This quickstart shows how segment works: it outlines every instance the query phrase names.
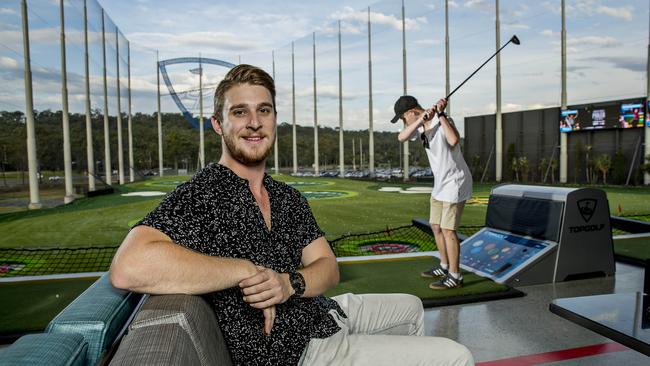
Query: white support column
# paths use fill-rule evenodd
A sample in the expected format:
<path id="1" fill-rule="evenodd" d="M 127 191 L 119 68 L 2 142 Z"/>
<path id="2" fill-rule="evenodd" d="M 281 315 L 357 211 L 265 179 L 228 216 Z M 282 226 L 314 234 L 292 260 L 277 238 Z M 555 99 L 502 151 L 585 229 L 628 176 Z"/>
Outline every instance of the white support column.
<path id="1" fill-rule="evenodd" d="M 61 68 L 62 88 L 61 92 L 62 96 L 62 119 L 63 141 L 65 190 L 64 203 L 66 204 L 72 202 L 74 199 L 74 193 L 72 179 L 71 154 L 69 116 L 68 94 L 67 85 L 67 79 L 65 29 L 65 23 L 64 0 L 60 0 L 60 35 L 61 57 Z"/>
<path id="2" fill-rule="evenodd" d="M 450 91 L 450 61 L 449 38 L 449 33 L 448 4 L 448 0 L 445 0 L 445 95 L 449 95 Z M 446 113 L 451 116 L 451 101 L 448 101 L 447 104 Z"/>
<path id="3" fill-rule="evenodd" d="M 279 164 L 278 139 L 279 139 L 278 135 L 278 131 L 277 120 L 276 122 L 275 130 L 274 149 L 274 171 L 276 175 L 279 174 Z M 272 76 L 275 83 L 275 63 L 274 50 L 272 50 Z M 275 105 L 274 108 L 276 107 Z"/>
<path id="4" fill-rule="evenodd" d="M 199 107 L 200 111 L 199 116 L 199 124 L 200 144 L 199 159 L 200 167 L 202 170 L 205 166 L 205 139 L 203 109 L 203 96 L 202 79 L 203 73 L 201 57 L 199 54 Z"/>
<path id="5" fill-rule="evenodd" d="M 407 96 L 407 74 L 406 51 L 406 43 L 405 20 L 405 13 L 404 0 L 402 0 L 402 36 L 403 70 L 403 94 Z M 410 140 L 406 139 L 403 144 L 403 148 L 404 152 L 403 157 L 403 181 L 409 181 L 409 169 L 409 141 Z"/>
<path id="6" fill-rule="evenodd" d="M 502 121 L 501 98 L 501 72 L 500 53 L 497 53 L 496 64 L 496 122 L 495 135 L 496 157 L 495 161 L 496 165 L 496 181 L 501 183 L 503 174 L 503 130 Z M 500 23 L 499 0 L 495 0 L 495 7 L 496 19 L 495 24 L 496 46 L 497 51 L 501 48 L 500 41 Z"/>
<path id="7" fill-rule="evenodd" d="M 561 14 L 562 18 L 561 22 L 562 26 L 561 33 L 561 81 L 562 85 L 561 90 L 561 110 L 567 110 L 567 79 L 566 71 L 567 73 L 566 56 L 566 35 L 565 12 L 565 0 L 562 0 L 561 5 Z M 560 159 L 559 163 L 560 169 L 560 183 L 566 183 L 568 178 L 568 136 L 566 132 L 560 132 Z"/>
<path id="8" fill-rule="evenodd" d="M 131 86 L 130 49 L 130 42 L 127 41 L 127 45 L 128 85 L 128 134 L 129 174 L 130 182 L 134 182 L 135 180 L 134 155 L 133 148 L 132 123 L 132 109 Z"/>
<path id="9" fill-rule="evenodd" d="M 41 208 L 39 187 L 36 143 L 35 136 L 35 124 L 33 110 L 32 76 L 31 69 L 28 16 L 26 0 L 21 0 L 22 25 L 24 57 L 24 73 L 25 95 L 26 111 L 25 109 L 27 144 L 28 168 L 29 181 L 30 201 L 28 209 L 37 209 Z"/>
<path id="10" fill-rule="evenodd" d="M 368 7 L 368 60 L 369 94 L 369 145 L 368 162 L 369 174 L 372 179 L 375 175 L 374 150 L 374 140 L 373 117 L 373 100 L 372 77 L 372 61 L 371 44 L 372 46 L 371 37 L 371 30 L 370 7 Z"/>
<path id="11" fill-rule="evenodd" d="M 292 72 L 292 144 L 293 166 L 293 173 L 296 174 L 298 169 L 297 150 L 296 122 L 296 114 L 295 91 L 295 63 L 294 42 L 292 42 L 292 52 L 291 56 Z"/>
<path id="12" fill-rule="evenodd" d="M 84 56 L 85 78 L 85 113 L 86 135 L 87 164 L 88 186 L 88 190 L 92 191 L 96 190 L 95 175 L 95 165 L 92 132 L 92 116 L 90 94 L 90 83 L 89 60 L 88 33 L 87 8 L 87 0 L 84 0 Z"/>
<path id="13" fill-rule="evenodd" d="M 120 66 L 119 57 L 119 33 L 116 27 L 116 69 L 117 91 L 116 95 L 117 97 L 117 128 L 118 150 L 118 170 L 119 184 L 125 184 L 123 147 L 122 126 L 121 100 L 120 83 L 120 75 L 119 70 Z"/>
<path id="14" fill-rule="evenodd" d="M 156 65 L 157 71 L 157 121 L 158 143 L 158 149 L 159 171 L 159 176 L 163 177 L 164 173 L 163 164 L 163 145 L 162 128 L 161 105 L 160 82 L 160 65 L 159 56 L 157 50 L 157 61 Z"/>
<path id="15" fill-rule="evenodd" d="M 345 174 L 344 145 L 343 120 L 343 109 L 342 86 L 342 63 L 341 52 L 342 54 L 341 45 L 341 23 L 339 19 L 338 24 L 338 61 L 339 101 L 339 177 L 343 179 Z"/>
<path id="16" fill-rule="evenodd" d="M 646 124 L 644 128 L 645 132 L 644 141 L 644 153 L 642 159 L 641 158 L 642 164 L 646 162 L 645 158 L 650 156 L 650 126 L 649 117 L 650 119 L 649 113 L 645 115 L 646 120 Z M 647 82 L 646 91 L 646 105 L 650 105 L 650 19 L 648 25 L 649 33 L 646 64 L 647 62 L 646 77 Z M 650 173 L 644 173 L 644 184 L 646 185 L 650 184 Z M 649 18 L 650 16 L 650 7 L 649 9 Z"/>
<path id="17" fill-rule="evenodd" d="M 102 8 L 101 13 L 102 19 L 101 23 L 102 33 L 103 69 L 103 84 L 104 106 L 103 124 L 104 130 L 104 162 L 105 180 L 106 184 L 110 186 L 112 183 L 112 175 L 110 147 L 109 122 L 108 97 L 107 80 L 106 51 L 105 26 L 105 20 L 104 11 Z"/>
<path id="18" fill-rule="evenodd" d="M 319 149 L 318 130 L 317 107 L 317 95 L 316 62 L 316 53 L 315 32 L 313 32 L 313 99 L 314 131 L 314 170 L 315 176 L 319 176 L 320 172 L 319 165 Z"/>

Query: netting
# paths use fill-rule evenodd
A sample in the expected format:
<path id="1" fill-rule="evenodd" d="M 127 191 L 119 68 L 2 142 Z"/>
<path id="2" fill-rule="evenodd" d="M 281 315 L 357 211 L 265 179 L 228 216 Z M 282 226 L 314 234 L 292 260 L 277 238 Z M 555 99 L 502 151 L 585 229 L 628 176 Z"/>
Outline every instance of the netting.
<path id="1" fill-rule="evenodd" d="M 387 227 L 385 230 L 362 234 L 352 234 L 346 235 L 332 241 L 330 244 L 334 252 L 337 257 L 405 253 L 431 251 L 436 250 L 435 238 L 430 234 L 412 225 L 393 228 Z M 458 229 L 459 233 L 469 236 L 480 230 L 483 226 L 465 226 Z"/>
<path id="2" fill-rule="evenodd" d="M 37 249 L 0 249 L 0 278 L 26 276 L 33 276 L 72 273 L 107 271 L 117 248 L 118 247 L 87 247 L 85 248 L 59 248 Z"/>
<path id="3" fill-rule="evenodd" d="M 107 271 L 118 247 L 86 247 L 82 248 L 42 248 L 34 249 L 12 248 L 0 248 L 0 278 L 91 272 L 101 272 Z M 430 233 L 424 231 L 413 225 L 408 225 L 395 228 L 388 227 L 384 230 L 370 233 L 345 235 L 334 240 L 329 243 L 337 257 L 404 253 L 432 251 L 436 250 L 435 239 Z M 479 231 L 484 226 L 462 226 L 457 229 L 459 234 L 470 236 Z M 629 216 L 628 218 L 645 221 L 650 221 L 650 215 Z M 615 228 L 611 228 L 614 235 L 628 234 L 628 232 Z"/>

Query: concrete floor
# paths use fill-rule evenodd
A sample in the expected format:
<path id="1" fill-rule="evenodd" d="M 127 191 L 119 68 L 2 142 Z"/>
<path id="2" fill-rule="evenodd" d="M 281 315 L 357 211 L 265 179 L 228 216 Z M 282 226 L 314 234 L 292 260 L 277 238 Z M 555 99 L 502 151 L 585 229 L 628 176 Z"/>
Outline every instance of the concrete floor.
<path id="1" fill-rule="evenodd" d="M 530 355 L 611 342 L 610 340 L 554 314 L 549 311 L 549 304 L 553 299 L 558 298 L 614 293 L 626 293 L 642 291 L 643 285 L 643 268 L 617 263 L 616 268 L 616 275 L 612 277 L 573 281 L 560 283 L 521 287 L 517 288 L 526 293 L 524 297 L 473 304 L 460 305 L 428 309 L 425 313 L 426 334 L 447 337 L 458 341 L 468 347 L 473 354 L 477 363 Z M 650 365 L 650 358 L 633 350 L 622 351 L 564 361 L 547 363 L 545 365 L 623 365 L 627 366 Z"/>

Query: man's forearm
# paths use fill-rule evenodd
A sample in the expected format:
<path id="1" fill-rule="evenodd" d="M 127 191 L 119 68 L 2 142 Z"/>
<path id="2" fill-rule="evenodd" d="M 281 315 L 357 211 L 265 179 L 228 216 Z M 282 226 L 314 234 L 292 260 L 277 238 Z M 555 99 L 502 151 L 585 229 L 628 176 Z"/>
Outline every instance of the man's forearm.
<path id="1" fill-rule="evenodd" d="M 410 139 L 416 132 L 418 128 L 422 125 L 424 121 L 422 117 L 421 116 L 416 122 L 409 125 L 404 128 L 398 135 L 398 141 L 403 142 Z"/>
<path id="2" fill-rule="evenodd" d="M 306 287 L 303 297 L 314 297 L 322 294 L 339 283 L 339 274 L 338 265 L 335 257 L 325 257 L 316 260 L 298 271 L 305 277 Z"/>
<path id="3" fill-rule="evenodd" d="M 253 275 L 256 271 L 255 266 L 249 261 L 241 259 L 217 257 L 213 257 L 190 250 L 174 243 L 162 240 L 146 240 L 143 236 L 142 230 L 138 232 L 135 228 L 127 237 L 122 245 L 114 256 L 110 271 L 110 280 L 115 287 L 137 292 L 155 294 L 170 294 L 174 293 L 197 294 L 212 292 L 237 286 L 240 281 Z M 144 231 L 154 229 L 149 228 Z"/>
<path id="4" fill-rule="evenodd" d="M 459 142 L 460 138 L 458 130 L 455 127 L 448 119 L 446 116 L 441 116 L 440 119 L 447 142 L 452 146 L 455 146 Z"/>

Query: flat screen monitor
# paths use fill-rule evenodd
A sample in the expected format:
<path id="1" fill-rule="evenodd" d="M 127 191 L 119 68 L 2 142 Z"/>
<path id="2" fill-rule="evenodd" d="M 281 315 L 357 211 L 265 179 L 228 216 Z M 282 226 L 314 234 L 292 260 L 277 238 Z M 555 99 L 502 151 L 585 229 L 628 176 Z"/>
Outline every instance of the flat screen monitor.
<path id="1" fill-rule="evenodd" d="M 566 110 L 561 110 L 560 114 L 560 132 L 569 132 L 581 129 L 578 121 L 579 111 L 576 109 L 568 109 Z"/>
<path id="2" fill-rule="evenodd" d="M 624 103 L 620 105 L 619 124 L 618 128 L 628 128 L 643 127 L 645 124 L 645 114 L 644 107 L 643 103 Z"/>
<path id="3" fill-rule="evenodd" d="M 460 263 L 466 268 L 480 275 L 492 278 L 498 282 L 502 282 L 528 264 L 534 262 L 558 243 L 538 240 L 490 228 L 484 228 L 476 234 L 462 242 L 460 250 Z"/>

